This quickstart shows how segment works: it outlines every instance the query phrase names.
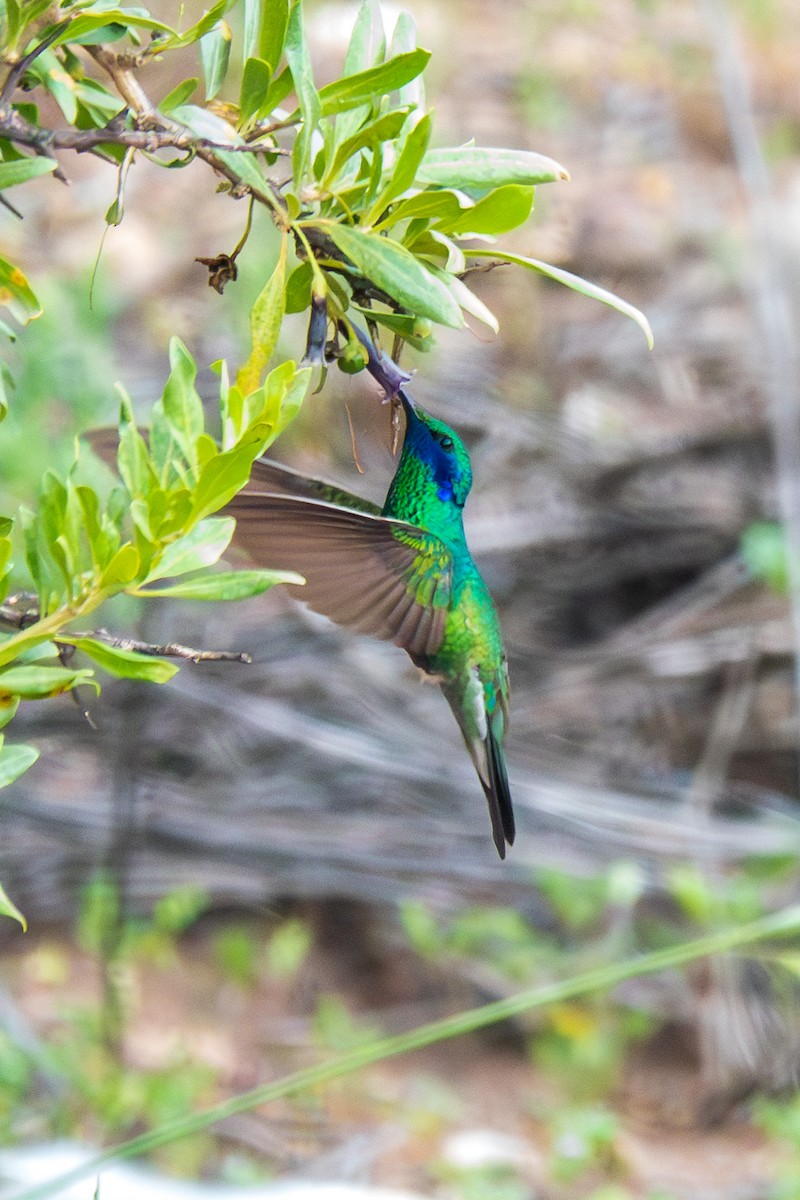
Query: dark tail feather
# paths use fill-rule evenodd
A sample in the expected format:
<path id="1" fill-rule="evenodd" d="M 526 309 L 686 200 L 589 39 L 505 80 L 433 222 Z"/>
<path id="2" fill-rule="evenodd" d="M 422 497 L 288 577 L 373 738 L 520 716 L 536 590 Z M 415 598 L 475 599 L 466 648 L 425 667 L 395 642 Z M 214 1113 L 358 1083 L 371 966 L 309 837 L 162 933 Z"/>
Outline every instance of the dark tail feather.
<path id="1" fill-rule="evenodd" d="M 515 823 L 507 774 L 502 746 L 489 728 L 486 744 L 490 779 L 488 785 L 483 785 L 489 808 L 495 846 L 501 859 L 505 859 L 506 843 L 512 846 L 515 836 Z"/>

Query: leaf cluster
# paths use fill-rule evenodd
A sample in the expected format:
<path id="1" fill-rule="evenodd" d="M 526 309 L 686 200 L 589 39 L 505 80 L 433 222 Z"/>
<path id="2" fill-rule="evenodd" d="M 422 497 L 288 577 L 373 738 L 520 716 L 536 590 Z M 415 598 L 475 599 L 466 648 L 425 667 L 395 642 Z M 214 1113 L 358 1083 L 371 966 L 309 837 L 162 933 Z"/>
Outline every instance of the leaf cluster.
<path id="1" fill-rule="evenodd" d="M 422 76 L 431 54 L 419 46 L 412 17 L 402 12 L 388 41 L 377 0 L 362 0 L 340 77 L 319 89 L 315 83 L 301 0 L 221 0 L 184 30 L 173 28 L 142 8 L 122 8 L 103 0 L 62 2 L 55 22 L 51 7 L 36 0 L 5 0 L 1 62 L 8 66 L 0 97 L 11 102 L 0 124 L 0 192 L 44 174 L 63 175 L 58 150 L 91 150 L 119 166 L 118 192 L 105 218 L 112 225 L 123 218 L 125 177 L 132 153 L 143 153 L 165 168 L 181 167 L 199 156 L 226 179 L 225 188 L 267 206 L 285 237 L 282 253 L 255 309 L 249 381 L 274 349 L 285 312 L 309 311 L 307 361 L 319 364 L 337 358 L 348 372 L 369 364 L 361 346 L 364 324 L 391 339 L 395 359 L 404 345 L 429 350 L 435 324 L 459 328 L 470 315 L 497 330 L 495 318 L 469 287 L 470 255 L 496 257 L 544 274 L 626 312 L 650 335 L 644 317 L 609 293 L 537 260 L 474 248 L 475 241 L 491 242 L 528 221 L 536 185 L 569 177 L 555 160 L 527 150 L 434 146 L 433 114 L 426 111 Z M 188 76 L 156 104 L 144 92 L 137 73 L 145 64 L 195 46 L 202 76 Z M 40 310 L 27 278 L 12 264 L 0 261 L 0 298 L 23 323 Z M 212 285 L 219 289 L 236 276 L 235 253 L 210 260 Z M 49 129 L 40 117 L 40 92 L 57 104 L 70 130 Z M 165 146 L 180 151 L 164 158 Z"/>
<path id="2" fill-rule="evenodd" d="M 117 465 L 121 480 L 105 500 L 79 479 L 79 457 L 64 480 L 51 470 L 43 475 L 37 511 L 22 511 L 21 526 L 24 559 L 36 593 L 36 619 L 12 633 L 0 634 L 0 729 L 13 718 L 21 700 L 44 699 L 87 685 L 97 688 L 93 667 L 75 667 L 71 660 L 75 651 L 114 676 L 165 683 L 178 669 L 168 659 L 118 647 L 90 634 L 73 631 L 73 624 L 119 593 L 140 596 L 222 601 L 253 596 L 280 582 L 303 583 L 295 574 L 270 570 L 212 571 L 231 541 L 235 523 L 231 517 L 213 517 L 245 484 L 253 463 L 293 417 L 305 394 L 311 370 L 286 362 L 273 370 L 260 386 L 246 393 L 228 380 L 225 364 L 219 364 L 222 441 L 219 445 L 206 430 L 204 410 L 195 385 L 196 365 L 185 347 L 175 338 L 170 347 L 171 370 L 161 398 L 154 406 L 148 439 L 137 429 L 128 397 L 122 396 Z M 34 762 L 38 753 L 31 747 L 4 744 L 0 733 L 0 787 L 9 784 Z M 0 517 L 0 603 L 7 596 L 12 560 L 12 520 Z M 8 910 L 0 893 L 0 912 Z"/>

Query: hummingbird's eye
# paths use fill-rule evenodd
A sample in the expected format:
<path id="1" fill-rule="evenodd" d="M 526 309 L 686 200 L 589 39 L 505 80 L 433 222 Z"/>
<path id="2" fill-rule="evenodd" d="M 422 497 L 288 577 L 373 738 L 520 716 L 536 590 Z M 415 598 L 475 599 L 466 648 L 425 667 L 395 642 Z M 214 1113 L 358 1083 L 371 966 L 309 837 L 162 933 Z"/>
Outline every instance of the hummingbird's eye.
<path id="1" fill-rule="evenodd" d="M 447 435 L 445 435 L 440 438 L 440 444 L 443 450 L 448 451 L 452 450 L 454 446 L 454 442 L 452 438 Z"/>

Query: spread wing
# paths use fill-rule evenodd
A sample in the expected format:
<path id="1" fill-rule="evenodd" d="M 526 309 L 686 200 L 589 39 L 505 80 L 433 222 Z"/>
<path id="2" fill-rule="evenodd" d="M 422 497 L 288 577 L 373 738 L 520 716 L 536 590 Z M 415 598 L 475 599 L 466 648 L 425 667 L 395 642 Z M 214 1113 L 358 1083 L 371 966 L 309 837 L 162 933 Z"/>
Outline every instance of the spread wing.
<path id="1" fill-rule="evenodd" d="M 416 660 L 435 654 L 442 642 L 452 586 L 452 556 L 440 539 L 407 523 L 303 497 L 244 491 L 229 502 L 224 511 L 237 519 L 234 541 L 259 566 L 298 571 L 307 581 L 296 593 L 298 599 L 337 623 L 403 647 Z"/>
<path id="2" fill-rule="evenodd" d="M 333 484 L 304 475 L 272 460 L 264 458 L 256 460 L 253 464 L 249 481 L 241 491 L 248 493 L 255 492 L 288 495 L 319 500 L 376 516 L 380 516 L 381 510 L 377 505 Z"/>

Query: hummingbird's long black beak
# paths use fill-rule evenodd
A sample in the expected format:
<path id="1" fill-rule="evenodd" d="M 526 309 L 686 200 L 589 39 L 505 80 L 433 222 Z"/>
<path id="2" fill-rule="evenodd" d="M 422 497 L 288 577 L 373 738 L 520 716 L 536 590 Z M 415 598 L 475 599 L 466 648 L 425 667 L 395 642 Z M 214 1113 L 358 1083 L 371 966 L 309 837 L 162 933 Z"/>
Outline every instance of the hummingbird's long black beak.
<path id="1" fill-rule="evenodd" d="M 419 419 L 413 402 L 403 388 L 397 390 L 397 395 L 400 400 L 408 422 Z"/>

